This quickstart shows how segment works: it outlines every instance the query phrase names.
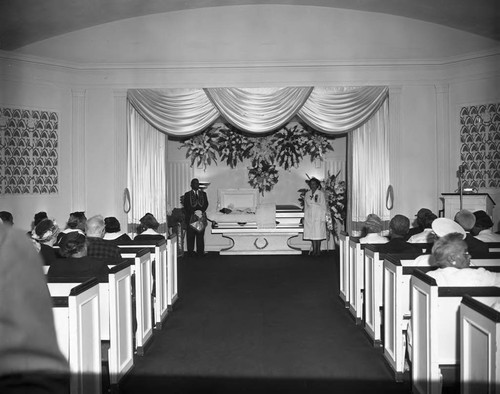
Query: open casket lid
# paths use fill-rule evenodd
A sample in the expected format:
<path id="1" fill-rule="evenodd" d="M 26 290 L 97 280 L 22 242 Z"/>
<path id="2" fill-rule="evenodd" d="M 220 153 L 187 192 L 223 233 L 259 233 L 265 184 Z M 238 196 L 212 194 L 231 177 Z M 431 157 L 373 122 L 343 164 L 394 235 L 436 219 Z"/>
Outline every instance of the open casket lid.
<path id="1" fill-rule="evenodd" d="M 228 208 L 231 204 L 233 210 L 240 210 L 251 209 L 254 213 L 259 202 L 259 195 L 258 190 L 252 189 L 218 189 L 218 197 L 220 204 L 220 208 Z"/>

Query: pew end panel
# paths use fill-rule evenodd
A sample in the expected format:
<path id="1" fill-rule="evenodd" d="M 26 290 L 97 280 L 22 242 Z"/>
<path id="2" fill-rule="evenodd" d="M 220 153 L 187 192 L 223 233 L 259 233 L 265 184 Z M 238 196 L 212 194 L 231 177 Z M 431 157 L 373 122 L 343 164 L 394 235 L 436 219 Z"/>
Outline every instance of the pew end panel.
<path id="1" fill-rule="evenodd" d="M 177 275 L 178 269 L 177 248 L 178 238 L 176 234 L 170 235 L 167 240 L 167 256 L 168 278 L 168 302 L 167 302 L 169 310 L 172 310 L 174 305 L 178 298 L 178 284 Z"/>
<path id="2" fill-rule="evenodd" d="M 361 324 L 363 315 L 363 308 L 364 276 L 364 250 L 365 244 L 360 244 L 359 239 L 351 237 L 349 241 L 348 254 L 349 252 L 348 267 L 348 283 L 349 295 L 348 300 L 349 310 L 357 325 Z"/>
<path id="3" fill-rule="evenodd" d="M 468 295 L 464 295 L 460 307 L 460 344 L 461 348 L 460 359 L 461 393 L 466 394 L 474 394 L 479 392 L 500 393 L 500 312 L 488 305 L 479 301 Z"/>
<path id="4" fill-rule="evenodd" d="M 101 346 L 99 312 L 99 289 L 97 279 L 93 278 L 72 288 L 67 296 L 52 296 L 56 332 L 58 343 L 62 344 L 61 351 L 68 359 L 71 374 L 70 379 L 70 393 L 101 393 Z"/>
<path id="5" fill-rule="evenodd" d="M 406 255 L 392 255 L 388 254 L 384 260 L 384 274 L 383 281 L 384 285 L 383 306 L 383 336 L 384 356 L 389 365 L 394 372 L 395 381 L 402 381 L 405 374 L 405 338 L 410 320 L 411 315 L 410 306 L 410 280 L 412 273 L 415 269 L 419 269 L 425 272 L 432 270 L 434 267 L 417 267 L 412 264 L 417 256 L 412 254 Z"/>
<path id="6" fill-rule="evenodd" d="M 350 238 L 347 232 L 341 231 L 339 234 L 339 277 L 340 281 L 339 286 L 339 296 L 347 309 L 349 306 L 349 290 L 348 283 L 349 273 L 348 269 L 349 255 L 349 246 Z"/>
<path id="7" fill-rule="evenodd" d="M 480 301 L 491 303 L 500 301 L 500 288 L 496 287 L 438 287 L 435 280 L 420 270 L 415 270 L 411 280 L 412 324 L 412 372 L 413 392 L 418 393 L 441 393 L 443 382 L 443 375 L 440 368 L 458 369 L 460 360 L 459 339 L 459 307 L 463 296 L 467 294 Z"/>

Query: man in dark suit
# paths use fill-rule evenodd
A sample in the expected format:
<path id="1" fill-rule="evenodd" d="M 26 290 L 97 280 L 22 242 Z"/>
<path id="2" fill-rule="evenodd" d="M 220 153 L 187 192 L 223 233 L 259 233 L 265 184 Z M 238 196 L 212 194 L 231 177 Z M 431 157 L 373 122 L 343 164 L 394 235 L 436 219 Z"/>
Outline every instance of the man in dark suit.
<path id="1" fill-rule="evenodd" d="M 183 203 L 184 207 L 187 232 L 187 249 L 188 255 L 192 255 L 194 252 L 194 245 L 196 239 L 196 250 L 198 256 L 204 256 L 204 235 L 205 231 L 204 227 L 200 232 L 196 230 L 189 224 L 199 218 L 204 218 L 206 223 L 206 211 L 208 207 L 208 201 L 206 193 L 202 190 L 199 189 L 199 180 L 195 178 L 191 182 L 191 190 L 185 193 L 183 197 Z"/>

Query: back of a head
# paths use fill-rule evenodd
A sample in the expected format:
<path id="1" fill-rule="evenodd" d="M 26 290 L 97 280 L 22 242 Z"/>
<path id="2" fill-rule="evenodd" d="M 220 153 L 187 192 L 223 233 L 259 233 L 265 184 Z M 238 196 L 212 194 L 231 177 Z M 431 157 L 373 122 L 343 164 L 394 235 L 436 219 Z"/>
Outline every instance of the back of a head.
<path id="1" fill-rule="evenodd" d="M 364 224 L 367 233 L 380 233 L 382 230 L 382 221 L 378 215 L 374 214 L 369 214 Z"/>
<path id="2" fill-rule="evenodd" d="M 67 228 L 72 229 L 78 229 L 84 232 L 86 229 L 86 223 L 87 219 L 84 212 L 82 211 L 79 211 L 71 213 L 67 223 Z"/>
<path id="3" fill-rule="evenodd" d="M 407 235 L 410 226 L 410 222 L 408 218 L 406 216 L 397 214 L 393 217 L 390 222 L 389 226 L 392 234 L 395 235 L 399 236 L 403 236 Z"/>
<path id="4" fill-rule="evenodd" d="M 104 219 L 105 227 L 105 232 L 108 233 L 115 233 L 120 231 L 121 229 L 120 223 L 116 217 L 107 217 Z"/>
<path id="5" fill-rule="evenodd" d="M 104 236 L 105 226 L 104 220 L 102 216 L 100 215 L 95 215 L 87 220 L 86 225 L 86 233 L 88 237 L 96 237 L 101 238 Z"/>
<path id="6" fill-rule="evenodd" d="M 12 226 L 14 224 L 13 220 L 13 216 L 10 212 L 6 211 L 0 211 L 0 218 L 2 221 L 4 225 L 8 225 Z"/>
<path id="7" fill-rule="evenodd" d="M 474 215 L 476 219 L 475 223 L 475 227 L 481 230 L 489 229 L 493 227 L 493 222 L 491 218 L 485 211 L 481 210 L 477 211 L 476 211 L 472 214 Z"/>
<path id="8" fill-rule="evenodd" d="M 59 232 L 59 228 L 56 222 L 52 220 L 47 218 L 39 222 L 36 226 L 32 232 L 32 238 L 41 243 L 46 243 L 56 238 Z"/>
<path id="9" fill-rule="evenodd" d="M 476 218 L 472 212 L 471 212 L 467 210 L 463 209 L 456 213 L 454 220 L 466 231 L 470 231 L 474 226 L 476 221 Z"/>
<path id="10" fill-rule="evenodd" d="M 36 213 L 34 216 L 33 226 L 35 227 L 43 220 L 48 219 L 48 216 L 46 212 L 43 211 Z"/>
<path id="11" fill-rule="evenodd" d="M 432 228 L 432 224 L 437 218 L 437 216 L 431 212 L 431 213 L 426 214 L 422 222 L 424 228 Z"/>
<path id="12" fill-rule="evenodd" d="M 84 233 L 79 230 L 71 231 L 63 234 L 59 242 L 60 254 L 64 257 L 70 257 L 78 253 L 83 251 L 86 247 L 86 237 Z"/>
<path id="13" fill-rule="evenodd" d="M 459 233 L 451 233 L 437 239 L 434 243 L 432 250 L 433 263 L 431 264 L 443 268 L 451 266 L 451 262 L 455 260 L 457 253 L 467 249 L 467 245 L 463 239 L 463 234 Z"/>
<path id="14" fill-rule="evenodd" d="M 141 225 L 146 229 L 152 229 L 156 231 L 159 227 L 159 224 L 155 217 L 150 213 L 146 213 L 140 220 Z"/>
<path id="15" fill-rule="evenodd" d="M 426 208 L 421 208 L 417 213 L 416 218 L 418 225 L 425 228 L 425 225 L 426 219 L 429 215 L 433 215 L 435 216 L 432 212 L 432 211 Z"/>

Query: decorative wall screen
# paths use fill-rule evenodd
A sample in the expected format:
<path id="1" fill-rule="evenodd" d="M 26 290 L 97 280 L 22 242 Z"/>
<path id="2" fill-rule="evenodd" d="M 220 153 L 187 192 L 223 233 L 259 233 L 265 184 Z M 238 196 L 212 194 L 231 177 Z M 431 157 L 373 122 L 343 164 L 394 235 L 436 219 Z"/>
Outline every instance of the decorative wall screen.
<path id="1" fill-rule="evenodd" d="M 58 192 L 58 114 L 54 112 L 0 107 L 0 194 L 53 194 Z"/>
<path id="2" fill-rule="evenodd" d="M 464 170 L 464 187 L 473 188 L 500 188 L 500 103 L 490 104 L 462 107 L 460 112 L 461 134 L 461 160 Z"/>

